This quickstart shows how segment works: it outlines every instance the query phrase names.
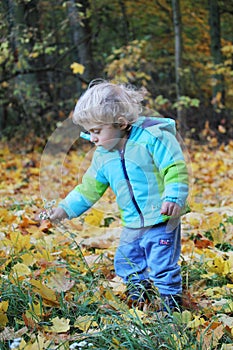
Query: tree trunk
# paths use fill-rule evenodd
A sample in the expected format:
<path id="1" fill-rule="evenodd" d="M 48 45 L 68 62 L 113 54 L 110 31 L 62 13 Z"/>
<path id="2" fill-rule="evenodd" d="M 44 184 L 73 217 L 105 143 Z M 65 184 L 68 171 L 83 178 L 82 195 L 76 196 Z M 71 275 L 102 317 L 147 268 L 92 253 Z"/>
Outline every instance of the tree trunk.
<path id="1" fill-rule="evenodd" d="M 14 58 L 14 65 L 13 70 L 20 72 L 15 78 L 15 84 L 17 92 L 14 99 L 15 103 L 17 107 L 18 117 L 18 123 L 20 124 L 20 119 L 25 119 L 26 121 L 31 119 L 31 111 L 26 106 L 28 105 L 24 102 L 27 101 L 28 97 L 27 95 L 31 86 L 37 86 L 37 80 L 36 75 L 32 73 L 21 75 L 20 71 L 30 69 L 30 60 L 27 53 L 29 52 L 30 45 L 31 45 L 29 40 L 26 40 L 26 36 L 28 32 L 28 28 L 25 19 L 30 17 L 31 13 L 31 8 L 26 8 L 23 3 L 10 0 L 5 0 L 4 3 L 6 7 L 8 16 L 7 18 L 8 22 L 8 30 L 10 41 L 11 51 Z M 36 6 L 36 3 L 31 6 Z M 5 118 L 8 118 L 7 114 Z"/>
<path id="2" fill-rule="evenodd" d="M 124 44 L 127 45 L 129 41 L 129 22 L 126 9 L 126 5 L 124 0 L 119 0 L 119 4 L 121 9 L 123 21 L 124 35 Z"/>
<path id="3" fill-rule="evenodd" d="M 219 7 L 218 0 L 209 0 L 209 19 L 210 29 L 211 49 L 211 53 L 214 65 L 218 65 L 222 63 L 221 44 L 221 32 L 220 15 L 220 11 Z M 220 104 L 224 105 L 224 94 L 225 96 L 224 87 L 224 77 L 220 74 L 214 74 L 213 76 L 214 84 L 212 93 L 213 97 L 212 101 L 215 111 Z"/>
<path id="4" fill-rule="evenodd" d="M 76 0 L 70 0 L 67 2 L 68 10 L 68 15 L 71 27 L 72 37 L 73 42 L 76 48 L 74 60 L 86 67 L 83 75 L 83 79 L 88 83 L 91 79 L 95 78 L 95 71 L 94 67 L 92 50 L 91 39 L 92 35 L 91 34 L 91 29 L 88 16 L 87 18 L 87 11 L 89 7 L 89 3 L 88 0 L 74 1 Z M 77 3 L 79 5 L 77 8 Z"/>
<path id="5" fill-rule="evenodd" d="M 180 8 L 180 4 L 179 0 L 172 0 L 173 16 L 174 31 L 175 37 L 175 68 L 176 90 L 176 97 L 178 102 L 179 102 L 182 95 L 183 94 L 181 73 L 182 65 L 182 24 Z M 178 123 L 178 127 L 181 133 L 186 128 L 185 113 L 182 109 L 178 107 L 177 111 Z"/>

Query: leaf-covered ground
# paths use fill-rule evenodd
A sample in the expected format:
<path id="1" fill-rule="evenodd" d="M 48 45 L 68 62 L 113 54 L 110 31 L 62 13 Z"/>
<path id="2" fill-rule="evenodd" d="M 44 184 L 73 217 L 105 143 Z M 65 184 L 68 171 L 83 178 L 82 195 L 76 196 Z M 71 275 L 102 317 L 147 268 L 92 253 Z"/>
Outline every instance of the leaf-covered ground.
<path id="1" fill-rule="evenodd" d="M 232 153 L 233 143 L 217 147 L 201 146 L 187 140 L 187 158 L 189 163 L 191 192 L 190 197 L 191 212 L 182 218 L 183 236 L 181 263 L 183 276 L 184 298 L 183 313 L 175 313 L 170 318 L 156 312 L 156 305 L 145 305 L 140 308 L 135 308 L 127 302 L 124 283 L 114 274 L 113 261 L 114 253 L 120 233 L 120 222 L 113 194 L 109 190 L 95 208 L 80 218 L 54 225 L 45 220 L 40 223 L 34 219 L 46 203 L 41 200 L 47 196 L 49 200 L 64 196 L 76 183 L 90 159 L 88 149 L 72 150 L 63 161 L 63 156 L 48 156 L 42 164 L 40 152 L 22 153 L 11 152 L 6 144 L 1 144 L 1 168 L 0 247 L 0 349 L 7 349 L 142 349 L 233 349 L 233 201 L 232 197 L 233 179 Z M 43 176 L 38 179 L 42 168 Z"/>

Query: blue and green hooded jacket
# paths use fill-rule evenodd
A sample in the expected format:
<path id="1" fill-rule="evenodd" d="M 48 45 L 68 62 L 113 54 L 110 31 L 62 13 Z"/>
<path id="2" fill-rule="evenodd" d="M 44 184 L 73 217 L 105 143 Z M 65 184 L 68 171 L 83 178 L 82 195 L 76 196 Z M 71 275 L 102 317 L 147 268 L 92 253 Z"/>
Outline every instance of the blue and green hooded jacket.
<path id="1" fill-rule="evenodd" d="M 82 179 L 82 183 L 75 187 L 59 204 L 65 211 L 70 219 L 77 217 L 93 206 L 95 202 L 99 200 L 109 186 L 116 195 L 116 199 L 120 212 L 123 226 L 134 228 L 146 227 L 167 221 L 170 217 L 160 214 L 161 206 L 163 201 L 169 201 L 177 203 L 185 212 L 186 200 L 188 193 L 188 173 L 182 150 L 176 138 L 176 132 L 174 120 L 166 118 L 158 118 L 140 117 L 132 126 L 128 138 L 122 151 L 116 149 L 108 151 L 101 146 L 97 147 L 93 156 L 92 162 Z"/>

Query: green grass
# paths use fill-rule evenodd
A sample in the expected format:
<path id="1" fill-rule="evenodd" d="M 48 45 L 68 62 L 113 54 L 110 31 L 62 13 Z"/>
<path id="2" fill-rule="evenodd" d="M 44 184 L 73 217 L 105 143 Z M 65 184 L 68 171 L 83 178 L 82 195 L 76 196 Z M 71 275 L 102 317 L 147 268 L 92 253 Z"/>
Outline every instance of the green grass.
<path id="1" fill-rule="evenodd" d="M 57 317 L 70 320 L 70 329 L 66 339 L 58 342 L 51 340 L 49 350 L 59 349 L 66 350 L 72 349 L 72 344 L 77 345 L 74 349 L 90 349 L 109 350 L 113 349 L 140 350 L 144 349 L 179 350 L 203 350 L 204 333 L 198 340 L 196 328 L 190 328 L 182 318 L 174 314 L 168 317 L 149 308 L 143 315 L 138 310 L 128 307 L 126 300 L 122 296 L 121 299 L 113 294 L 109 297 L 106 285 L 108 281 L 101 272 L 102 264 L 104 267 L 104 262 L 99 261 L 98 269 L 95 267 L 91 268 L 87 265 L 80 247 L 72 243 L 71 247 L 73 253 L 58 260 L 55 266 L 47 266 L 40 278 L 45 280 L 60 266 L 64 267 L 69 271 L 71 278 L 75 283 L 71 290 L 64 292 L 56 293 L 59 306 L 46 305 L 42 297 L 34 291 L 29 278 L 22 279 L 12 278 L 11 269 L 15 262 L 20 261 L 20 253 L 15 255 L 3 271 L 0 288 L 1 300 L 9 302 L 7 316 L 9 321 L 6 326 L 16 332 L 20 331 L 25 325 L 25 315 L 31 305 L 31 311 L 34 304 L 39 305 L 40 310 L 39 314 L 31 312 L 32 323 L 27 325 L 28 331 L 22 336 L 27 343 L 39 334 L 45 334 L 47 329 L 52 326 L 52 320 Z M 201 261 L 188 264 L 183 262 L 182 267 L 183 280 L 186 288 L 190 288 L 201 279 L 200 275 L 206 273 L 205 264 Z M 207 350 L 219 350 L 223 342 L 227 343 L 232 341 L 232 335 L 224 334 L 217 347 L 211 345 Z M 0 336 L 0 350 L 9 350 L 14 338 L 4 340 Z M 77 319 L 87 317 L 91 324 L 84 330 L 77 327 Z M 217 276 L 215 285 L 224 284 Z M 33 266 L 32 271 L 37 273 L 37 267 Z M 197 315 L 205 317 L 200 311 Z M 57 246 L 56 252 L 62 247 Z M 189 313 L 194 316 L 192 309 Z M 5 327 L 0 330 L 4 331 Z"/>

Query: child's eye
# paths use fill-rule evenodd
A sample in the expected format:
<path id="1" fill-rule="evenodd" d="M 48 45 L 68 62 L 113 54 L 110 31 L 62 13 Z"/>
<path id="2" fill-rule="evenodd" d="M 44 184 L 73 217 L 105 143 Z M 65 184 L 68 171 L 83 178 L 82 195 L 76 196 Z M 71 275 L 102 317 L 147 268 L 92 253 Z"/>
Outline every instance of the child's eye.
<path id="1" fill-rule="evenodd" d="M 99 134 L 101 130 L 99 129 L 94 129 L 93 128 L 92 133 L 97 134 Z"/>

